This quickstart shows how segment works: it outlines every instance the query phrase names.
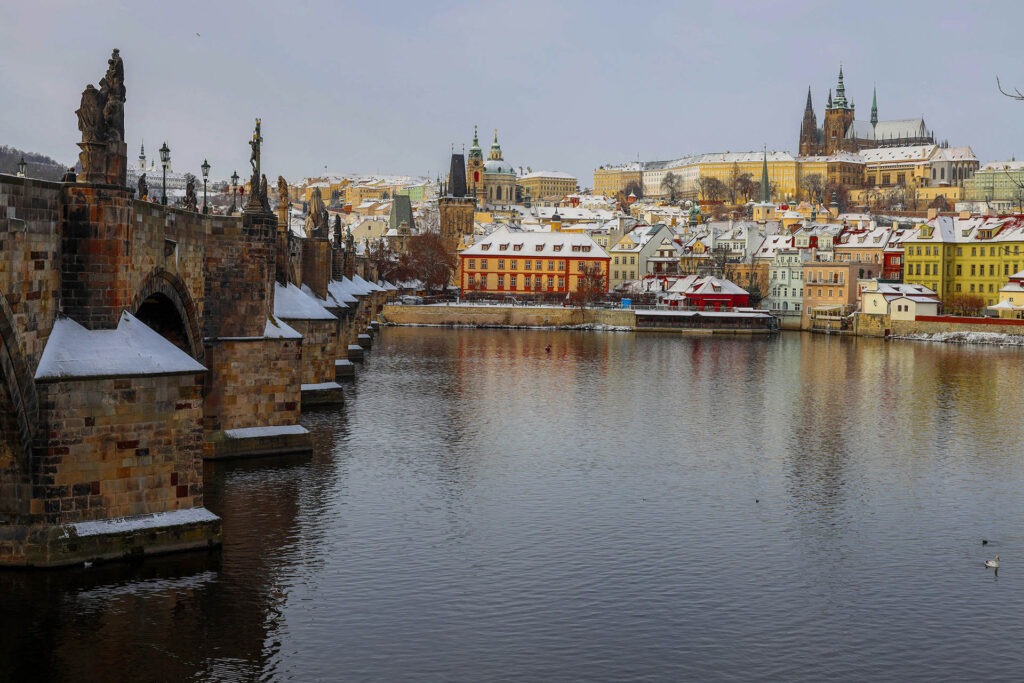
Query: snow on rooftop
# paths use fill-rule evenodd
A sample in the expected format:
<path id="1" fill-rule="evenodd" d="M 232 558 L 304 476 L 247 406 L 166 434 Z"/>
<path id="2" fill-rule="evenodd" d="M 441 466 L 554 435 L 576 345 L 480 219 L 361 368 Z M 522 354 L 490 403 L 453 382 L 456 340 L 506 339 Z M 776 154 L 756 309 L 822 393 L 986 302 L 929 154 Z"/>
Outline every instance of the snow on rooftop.
<path id="1" fill-rule="evenodd" d="M 329 312 L 314 298 L 306 294 L 293 284 L 283 285 L 275 282 L 274 315 L 285 320 L 337 320 L 335 316 Z"/>
<path id="2" fill-rule="evenodd" d="M 58 318 L 55 322 L 35 375 L 36 380 L 71 378 L 150 375 L 204 372 L 205 367 L 129 313 L 123 312 L 116 330 L 89 330 L 69 318 Z"/>
<path id="3" fill-rule="evenodd" d="M 264 338 L 295 339 L 301 339 L 303 335 L 273 315 L 269 315 L 265 325 Z"/>

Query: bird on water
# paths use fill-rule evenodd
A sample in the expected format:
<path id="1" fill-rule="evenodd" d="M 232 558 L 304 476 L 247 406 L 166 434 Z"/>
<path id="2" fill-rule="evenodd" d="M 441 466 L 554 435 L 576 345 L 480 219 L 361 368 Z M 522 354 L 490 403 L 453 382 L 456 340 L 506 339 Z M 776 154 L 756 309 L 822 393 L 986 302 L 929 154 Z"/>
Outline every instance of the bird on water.
<path id="1" fill-rule="evenodd" d="M 994 559 L 984 561 L 984 566 L 988 568 L 999 568 L 1000 564 L 1000 556 L 997 554 Z"/>

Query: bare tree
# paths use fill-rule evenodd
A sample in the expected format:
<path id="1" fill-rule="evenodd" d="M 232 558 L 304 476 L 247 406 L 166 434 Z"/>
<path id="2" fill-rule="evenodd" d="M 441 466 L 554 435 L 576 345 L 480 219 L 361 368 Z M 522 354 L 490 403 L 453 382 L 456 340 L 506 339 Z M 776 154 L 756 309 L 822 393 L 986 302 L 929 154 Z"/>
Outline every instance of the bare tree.
<path id="1" fill-rule="evenodd" d="M 806 176 L 801 179 L 801 187 L 807 194 L 808 199 L 813 202 L 821 203 L 825 187 L 821 174 L 814 173 Z"/>
<path id="2" fill-rule="evenodd" d="M 748 173 L 742 173 L 736 179 L 735 184 L 737 194 L 743 197 L 745 203 L 757 194 L 758 188 L 758 183 L 753 178 L 752 174 Z"/>
<path id="3" fill-rule="evenodd" d="M 703 175 L 698 178 L 697 184 L 701 198 L 707 201 L 719 201 L 725 196 L 726 190 L 724 183 L 716 177 Z"/>
<path id="4" fill-rule="evenodd" d="M 583 308 L 597 299 L 604 297 L 608 290 L 608 281 L 605 273 L 599 264 L 595 263 L 584 267 L 578 278 L 576 290 L 571 293 L 569 298 L 573 306 Z"/>
<path id="5" fill-rule="evenodd" d="M 677 175 L 670 171 L 663 177 L 661 184 L 661 188 L 669 197 L 669 201 L 674 202 L 677 200 L 680 189 L 680 179 Z"/>

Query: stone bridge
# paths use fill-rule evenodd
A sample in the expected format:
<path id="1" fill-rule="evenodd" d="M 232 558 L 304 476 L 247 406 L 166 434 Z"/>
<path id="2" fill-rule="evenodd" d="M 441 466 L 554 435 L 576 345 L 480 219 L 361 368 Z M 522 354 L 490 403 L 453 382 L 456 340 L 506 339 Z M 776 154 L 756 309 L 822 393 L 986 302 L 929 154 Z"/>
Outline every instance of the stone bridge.
<path id="1" fill-rule="evenodd" d="M 391 292 L 356 275 L 353 250 L 324 239 L 295 238 L 257 196 L 238 216 L 204 215 L 136 199 L 117 173 L 99 179 L 87 172 L 72 181 L 56 183 L 0 174 L 0 555 L 0 565 L 49 566 L 216 545 L 220 539 L 220 520 L 203 507 L 203 459 L 311 450 L 311 439 L 299 422 L 303 405 L 341 401 L 336 369 Z"/>

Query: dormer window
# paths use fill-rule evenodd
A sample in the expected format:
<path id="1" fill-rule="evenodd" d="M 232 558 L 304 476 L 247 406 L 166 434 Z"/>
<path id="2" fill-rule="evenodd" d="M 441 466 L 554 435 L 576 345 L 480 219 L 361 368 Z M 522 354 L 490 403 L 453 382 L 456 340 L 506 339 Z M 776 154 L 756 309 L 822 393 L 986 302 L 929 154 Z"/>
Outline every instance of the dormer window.
<path id="1" fill-rule="evenodd" d="M 558 252 L 562 251 L 562 244 L 555 244 L 557 245 L 553 245 L 553 251 Z"/>
<path id="2" fill-rule="evenodd" d="M 535 250 L 538 252 L 540 252 L 544 250 L 544 245 L 542 244 L 538 244 L 537 246 L 536 244 Z"/>
<path id="3" fill-rule="evenodd" d="M 508 243 L 504 243 L 499 245 L 499 250 L 504 251 L 506 251 L 507 250 L 509 245 Z"/>
<path id="4" fill-rule="evenodd" d="M 489 250 L 490 245 L 491 246 L 489 243 L 486 243 L 481 245 L 481 250 L 485 251 Z"/>
<path id="5" fill-rule="evenodd" d="M 514 252 L 515 251 L 521 251 L 523 245 L 521 244 L 515 244 L 517 245 L 513 245 Z"/>

